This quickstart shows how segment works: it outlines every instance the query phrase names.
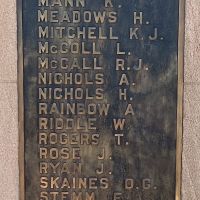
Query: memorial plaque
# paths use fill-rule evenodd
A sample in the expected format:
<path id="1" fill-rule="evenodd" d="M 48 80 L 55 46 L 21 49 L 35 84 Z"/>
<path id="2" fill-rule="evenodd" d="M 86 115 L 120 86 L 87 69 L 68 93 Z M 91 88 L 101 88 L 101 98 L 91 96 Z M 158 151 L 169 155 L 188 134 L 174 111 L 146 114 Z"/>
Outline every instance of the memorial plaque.
<path id="1" fill-rule="evenodd" d="M 20 200 L 181 200 L 181 162 L 182 128 L 183 57 L 184 5 L 183 0 L 18 0 L 18 43 L 19 99 L 20 175 Z"/>

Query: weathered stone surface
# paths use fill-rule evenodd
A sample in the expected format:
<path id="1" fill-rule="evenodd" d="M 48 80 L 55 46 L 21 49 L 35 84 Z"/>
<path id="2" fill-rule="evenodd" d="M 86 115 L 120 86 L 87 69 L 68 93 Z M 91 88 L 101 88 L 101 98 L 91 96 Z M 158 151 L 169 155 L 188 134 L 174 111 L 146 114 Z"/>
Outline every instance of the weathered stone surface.
<path id="1" fill-rule="evenodd" d="M 0 190 L 0 199 L 5 199 L 14 200 L 18 199 L 18 183 L 19 185 L 18 177 L 19 179 L 18 172 L 18 124 L 17 107 L 18 109 L 17 102 L 17 83 L 0 83 L 0 89 L 1 93 L 0 98 L 0 135 L 0 174 L 2 187 L 1 185 Z"/>

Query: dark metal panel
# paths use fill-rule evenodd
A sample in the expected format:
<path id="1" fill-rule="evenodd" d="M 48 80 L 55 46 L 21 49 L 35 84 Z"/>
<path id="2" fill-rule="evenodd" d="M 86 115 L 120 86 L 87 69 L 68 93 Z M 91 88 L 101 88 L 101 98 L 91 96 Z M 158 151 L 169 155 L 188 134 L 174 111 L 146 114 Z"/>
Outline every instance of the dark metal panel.
<path id="1" fill-rule="evenodd" d="M 21 200 L 46 199 L 62 199 L 60 195 L 66 195 L 66 199 L 76 199 L 74 192 L 82 194 L 78 199 L 86 199 L 87 195 L 94 193 L 94 199 L 109 200 L 119 197 L 119 199 L 142 199 L 167 200 L 180 199 L 182 128 L 182 98 L 183 76 L 183 42 L 184 22 L 183 18 L 184 2 L 179 0 L 124 1 L 118 0 L 112 1 L 114 6 L 104 8 L 104 1 L 85 0 L 85 7 L 65 7 L 63 1 L 49 1 L 49 6 L 38 6 L 39 1 L 23 0 L 22 2 L 18 1 L 18 44 L 19 88 L 20 166 Z M 63 52 L 69 44 L 78 45 L 81 51 L 86 44 L 87 49 L 101 51 L 100 55 L 89 53 L 72 53 L 64 52 L 54 53 L 55 47 L 49 48 L 47 52 L 39 53 L 39 43 L 44 44 L 49 41 L 49 45 L 63 45 Z M 76 114 L 67 113 L 66 107 L 70 105 L 85 107 L 99 108 L 103 104 L 109 107 L 108 113 L 102 116 L 99 111 L 94 114 L 89 113 L 83 114 L 76 109 Z M 61 91 L 62 98 L 39 98 L 39 91 L 44 90 Z M 97 35 L 96 39 L 80 38 L 72 38 L 71 32 L 85 29 L 87 34 L 90 29 L 90 37 Z M 83 127 L 89 118 L 96 119 L 95 130 L 80 129 L 79 121 Z M 96 12 L 106 13 L 106 23 L 94 23 L 94 16 Z M 59 63 L 61 59 L 68 60 L 71 67 L 65 68 L 50 66 L 51 61 Z M 71 89 L 78 91 L 77 96 L 83 91 L 83 98 L 76 97 L 64 98 L 65 91 Z M 70 143 L 63 144 L 59 142 L 49 144 L 49 138 L 63 137 L 67 136 Z M 123 130 L 114 130 L 114 119 L 125 119 L 125 125 Z M 58 28 L 62 25 L 64 35 L 59 39 L 59 35 L 51 37 L 51 27 Z M 95 57 L 103 69 L 83 69 L 85 59 L 94 68 Z M 79 189 L 77 185 L 73 187 L 73 180 L 78 181 L 78 177 L 87 181 L 86 188 Z M 47 22 L 38 22 L 38 11 L 45 12 L 46 9 L 49 15 Z M 73 159 L 60 158 L 68 155 L 67 150 L 76 152 L 80 152 L 81 159 L 77 158 Z M 39 27 L 49 27 L 48 38 L 39 38 Z M 73 22 L 73 11 L 87 18 L 80 23 Z M 49 58 L 49 69 L 43 68 L 38 64 L 39 59 Z M 52 127 L 52 122 L 56 119 L 65 123 L 65 128 Z M 74 163 L 82 165 L 82 172 L 74 174 L 72 169 Z M 75 127 L 66 129 L 66 120 L 75 120 Z M 125 62 L 124 68 L 116 69 L 116 62 L 120 59 Z M 134 25 L 134 11 L 138 17 L 142 13 L 142 24 L 138 24 L 139 18 Z M 127 92 L 126 100 L 120 99 L 119 94 L 120 89 Z M 118 47 L 126 54 L 116 55 L 117 43 L 121 43 Z M 58 159 L 52 159 L 57 151 L 64 151 Z M 72 76 L 72 83 L 64 83 L 66 76 Z M 102 153 L 105 148 L 106 157 L 102 160 L 97 156 Z M 72 63 L 75 65 L 77 60 L 81 69 L 72 69 Z M 62 173 L 62 165 L 70 167 L 68 172 Z M 49 22 L 51 11 L 54 18 L 59 22 Z M 55 173 L 50 169 L 56 164 L 60 165 Z M 70 186 L 61 188 L 63 181 L 68 181 Z M 41 154 L 42 150 L 48 150 L 48 158 Z M 42 137 L 47 136 L 48 144 L 44 144 L 44 139 L 39 143 Z M 38 82 L 46 78 L 41 76 L 48 76 L 46 84 Z M 158 29 L 158 37 L 154 40 L 152 36 Z M 54 113 L 50 113 L 50 108 L 55 110 L 55 102 L 58 110 Z M 102 174 L 97 172 L 103 165 L 105 170 Z M 51 2 L 62 3 L 62 6 L 53 6 Z M 129 38 L 129 32 L 131 28 L 136 31 L 132 31 L 132 39 Z M 51 178 L 56 182 L 53 186 L 49 185 Z M 109 39 L 97 38 L 105 34 Z M 117 12 L 117 23 L 112 23 Z M 57 82 L 49 83 L 52 76 Z M 130 112 L 127 116 L 124 114 L 128 107 Z M 44 117 L 48 122 L 47 129 L 45 126 Z M 88 78 L 92 83 L 85 84 Z M 49 156 L 50 149 L 55 153 Z M 39 109 L 40 105 L 47 106 L 47 109 L 43 107 Z M 90 14 L 93 20 L 88 22 Z M 48 174 L 44 169 L 47 164 Z M 82 85 L 79 78 L 83 76 Z M 101 91 L 103 89 L 103 98 L 101 99 Z M 65 21 L 60 21 L 64 15 Z M 141 60 L 141 67 L 137 66 Z M 86 97 L 88 92 L 91 98 Z M 116 143 L 120 140 L 120 146 Z M 112 37 L 117 35 L 118 39 Z M 63 105 L 65 109 L 62 114 Z M 98 145 L 94 142 L 98 140 Z M 61 85 L 60 80 L 64 81 Z"/>

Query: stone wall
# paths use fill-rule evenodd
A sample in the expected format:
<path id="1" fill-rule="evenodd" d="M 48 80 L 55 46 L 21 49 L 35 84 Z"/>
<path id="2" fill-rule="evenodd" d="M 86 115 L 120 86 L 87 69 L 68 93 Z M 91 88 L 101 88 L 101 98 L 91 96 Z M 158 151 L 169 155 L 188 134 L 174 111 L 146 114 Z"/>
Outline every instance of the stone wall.
<path id="1" fill-rule="evenodd" d="M 183 196 L 183 200 L 196 200 L 200 199 L 200 192 L 199 188 L 200 184 L 200 175 L 199 177 L 200 169 L 200 138 L 199 134 L 200 126 L 200 61 L 199 57 L 200 51 L 200 22 L 199 18 L 200 14 L 200 0 L 186 0 L 186 11 L 185 44 L 185 56 L 184 79 L 184 135 L 183 142 L 184 140 L 183 163 L 183 186 L 182 190 Z"/>

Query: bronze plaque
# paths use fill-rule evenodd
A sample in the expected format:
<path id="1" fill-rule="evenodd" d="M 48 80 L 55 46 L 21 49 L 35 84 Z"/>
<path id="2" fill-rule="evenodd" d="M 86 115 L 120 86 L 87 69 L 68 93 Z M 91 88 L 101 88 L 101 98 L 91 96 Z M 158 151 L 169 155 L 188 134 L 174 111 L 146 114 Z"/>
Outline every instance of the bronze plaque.
<path id="1" fill-rule="evenodd" d="M 19 57 L 18 62 L 19 80 L 20 168 L 20 200 L 181 200 L 181 166 L 182 122 L 183 58 L 184 4 L 183 0 L 18 0 L 18 49 Z"/>

